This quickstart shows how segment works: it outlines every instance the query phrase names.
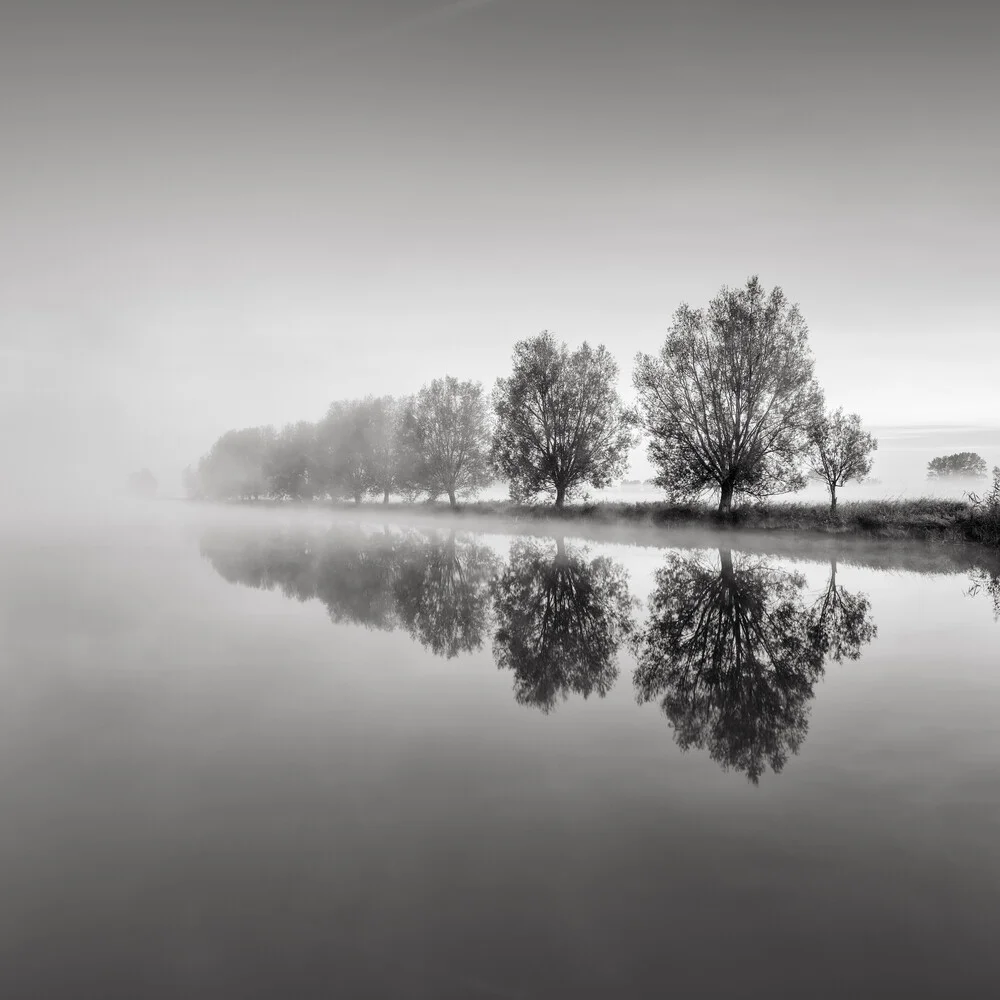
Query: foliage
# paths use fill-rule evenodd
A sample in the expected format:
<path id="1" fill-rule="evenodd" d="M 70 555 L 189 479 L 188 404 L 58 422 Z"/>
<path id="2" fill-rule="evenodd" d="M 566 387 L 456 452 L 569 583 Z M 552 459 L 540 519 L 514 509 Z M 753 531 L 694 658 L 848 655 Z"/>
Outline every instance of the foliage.
<path id="1" fill-rule="evenodd" d="M 849 656 L 875 633 L 867 618 L 867 602 L 858 602 L 831 583 L 826 604 L 810 610 L 803 599 L 804 577 L 784 571 L 763 557 L 720 550 L 718 566 L 701 554 L 689 557 L 672 552 L 656 575 L 656 585 L 649 602 L 650 618 L 635 642 L 637 661 L 634 682 L 640 703 L 659 699 L 680 747 L 705 749 L 726 769 L 737 769 L 756 784 L 768 765 L 776 774 L 799 748 L 807 730 L 808 706 L 828 655 Z"/>
<path id="2" fill-rule="evenodd" d="M 559 344 L 550 332 L 546 331 L 515 344 L 512 376 L 498 379 L 492 397 L 497 420 L 493 446 L 493 462 L 510 484 L 511 497 L 522 502 L 543 492 L 554 497 L 559 508 L 586 483 L 600 489 L 625 473 L 629 450 L 634 444 L 635 415 L 623 405 L 615 386 L 618 376 L 618 366 L 603 344 L 593 350 L 586 342 L 572 353 L 565 343 Z"/>
<path id="3" fill-rule="evenodd" d="M 315 459 L 317 439 L 315 425 L 306 421 L 284 426 L 272 440 L 265 453 L 264 471 L 268 486 L 268 493 L 271 497 L 304 500 L 312 499 L 317 489 Z"/>
<path id="4" fill-rule="evenodd" d="M 266 473 L 266 464 L 268 452 L 275 438 L 275 433 L 272 427 L 254 427 L 237 430 L 231 430 L 221 436 L 199 463 L 197 474 L 198 480 L 205 495 L 213 499 L 231 499 L 254 500 L 267 495 L 269 491 Z"/>
<path id="5" fill-rule="evenodd" d="M 977 454 L 972 452 L 962 452 L 936 458 L 928 463 L 927 474 L 928 479 L 940 479 L 952 477 L 967 478 L 985 478 L 987 474 L 987 466 L 985 460 Z"/>
<path id="6" fill-rule="evenodd" d="M 423 387 L 413 400 L 405 416 L 404 450 L 415 458 L 411 475 L 413 485 L 433 498 L 446 494 L 452 507 L 457 506 L 457 496 L 474 494 L 491 484 L 493 477 L 489 455 L 490 437 L 489 414 L 481 383 L 449 377 L 435 380 Z"/>
<path id="7" fill-rule="evenodd" d="M 984 494 L 970 493 L 966 494 L 970 507 L 971 532 L 976 540 L 991 546 L 1000 547 L 1000 466 L 995 466 L 992 471 L 992 485 Z"/>
<path id="8" fill-rule="evenodd" d="M 610 689 L 618 675 L 616 651 L 633 629 L 632 615 L 635 604 L 629 592 L 625 569 L 604 556 L 587 561 L 585 552 L 568 547 L 560 537 L 554 550 L 539 540 L 521 538 L 512 542 L 509 564 L 492 585 L 496 623 L 493 650 L 498 667 L 514 671 L 516 701 L 550 712 L 570 691 L 586 697 L 595 692 L 602 698 Z"/>
<path id="9" fill-rule="evenodd" d="M 332 498 L 349 498 L 358 503 L 374 487 L 374 475 L 372 455 L 372 426 L 374 419 L 372 400 L 357 399 L 349 401 L 336 401 L 330 404 L 326 416 L 317 426 L 315 451 L 316 483 L 319 492 Z"/>
<path id="10" fill-rule="evenodd" d="M 877 440 L 869 433 L 863 430 L 860 416 L 855 413 L 845 415 L 842 408 L 838 409 L 816 421 L 809 433 L 809 465 L 814 476 L 826 484 L 831 496 L 831 510 L 835 509 L 837 501 L 836 490 L 851 481 L 862 481 L 871 471 L 874 451 L 878 448 Z"/>
<path id="11" fill-rule="evenodd" d="M 388 503 L 390 494 L 411 492 L 416 458 L 408 446 L 405 431 L 406 414 L 412 409 L 412 399 L 398 400 L 391 396 L 383 396 L 369 400 L 371 419 L 368 430 L 368 458 L 370 467 L 369 488 L 374 495 L 382 497 L 384 503 Z"/>
<path id="12" fill-rule="evenodd" d="M 837 584 L 837 560 L 833 557 L 830 561 L 830 574 L 827 588 L 809 613 L 809 637 L 811 645 L 822 651 L 824 655 L 839 663 L 844 659 L 855 660 L 859 659 L 862 648 L 877 636 L 877 627 L 871 618 L 870 601 L 866 594 L 848 592 L 843 586 Z"/>
<path id="13" fill-rule="evenodd" d="M 634 376 L 646 430 L 650 437 L 649 456 L 658 471 L 656 482 L 675 499 L 696 497 L 709 488 L 720 491 L 719 511 L 729 512 L 734 496 L 760 497 L 792 491 L 805 485 L 800 466 L 808 444 L 808 430 L 815 425 L 823 400 L 814 378 L 806 325 L 797 307 L 788 303 L 779 287 L 767 294 L 757 277 L 751 277 L 743 289 L 723 288 L 704 311 L 681 305 L 658 358 L 638 354 Z"/>

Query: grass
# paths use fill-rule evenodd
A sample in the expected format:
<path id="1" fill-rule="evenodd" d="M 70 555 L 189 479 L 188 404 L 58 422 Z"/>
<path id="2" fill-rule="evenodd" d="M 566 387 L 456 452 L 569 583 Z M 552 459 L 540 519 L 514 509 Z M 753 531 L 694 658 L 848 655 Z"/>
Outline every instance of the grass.
<path id="1" fill-rule="evenodd" d="M 990 505 L 962 500 L 934 498 L 891 499 L 842 502 L 833 513 L 828 505 L 796 502 L 761 502 L 743 505 L 727 516 L 719 514 L 713 505 L 699 503 L 637 502 L 584 502 L 557 509 L 551 504 L 516 504 L 509 501 L 476 501 L 462 504 L 455 510 L 443 502 L 409 504 L 405 503 L 342 505 L 349 510 L 411 511 L 440 516 L 498 518 L 520 522 L 581 522 L 611 526 L 641 525 L 671 527 L 684 526 L 759 532 L 795 532 L 885 540 L 904 539 L 976 544 L 1000 549 L 1000 502 Z"/>

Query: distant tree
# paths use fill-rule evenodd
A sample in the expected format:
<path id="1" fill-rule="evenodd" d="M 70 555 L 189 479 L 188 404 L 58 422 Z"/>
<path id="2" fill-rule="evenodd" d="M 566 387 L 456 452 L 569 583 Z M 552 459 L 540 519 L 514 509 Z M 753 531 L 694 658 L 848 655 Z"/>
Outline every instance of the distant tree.
<path id="1" fill-rule="evenodd" d="M 845 415 L 841 407 L 831 413 L 823 416 L 810 428 L 809 437 L 810 445 L 808 461 L 813 475 L 825 483 L 830 493 L 832 511 L 836 509 L 837 499 L 836 490 L 851 481 L 862 481 L 871 471 L 874 451 L 878 448 L 877 440 L 869 433 L 863 430 L 860 416 L 855 413 Z"/>
<path id="2" fill-rule="evenodd" d="M 984 459 L 976 453 L 970 452 L 962 452 L 936 458 L 928 463 L 927 477 L 931 479 L 958 478 L 985 478 L 987 474 L 987 465 Z"/>
<path id="3" fill-rule="evenodd" d="M 146 498 L 150 498 L 156 495 L 158 485 L 157 481 L 148 468 L 143 469 L 130 475 L 129 480 L 129 490 L 136 496 Z"/>
<path id="4" fill-rule="evenodd" d="M 510 497 L 523 502 L 543 492 L 554 497 L 557 508 L 587 483 L 600 489 L 625 473 L 629 450 L 635 443 L 636 415 L 624 406 L 615 387 L 618 376 L 618 366 L 603 344 L 593 349 L 586 342 L 574 352 L 545 331 L 515 344 L 511 377 L 498 379 L 492 395 L 497 422 L 493 445 L 493 463 L 510 484 Z"/>
<path id="5" fill-rule="evenodd" d="M 197 475 L 206 496 L 215 499 L 232 499 L 255 500 L 267 495 L 269 490 L 265 468 L 268 454 L 275 437 L 273 427 L 253 427 L 225 432 L 213 445 L 209 452 L 199 462 Z"/>
<path id="6" fill-rule="evenodd" d="M 316 468 L 314 456 L 316 445 L 316 426 L 306 421 L 284 426 L 269 444 L 265 460 L 265 473 L 268 483 L 270 495 L 275 497 L 302 500 L 312 499 L 315 489 Z"/>
<path id="7" fill-rule="evenodd" d="M 625 569 L 605 556 L 588 559 L 585 552 L 566 545 L 560 537 L 553 552 L 548 544 L 532 539 L 517 539 L 512 543 L 509 564 L 492 584 L 496 622 L 493 650 L 498 667 L 514 671 L 516 701 L 551 712 L 560 696 L 565 699 L 570 692 L 586 697 L 595 691 L 601 698 L 609 691 L 618 675 L 617 650 L 633 629 L 632 614 L 636 603 L 630 594 Z"/>
<path id="8" fill-rule="evenodd" d="M 371 464 L 370 489 L 375 496 L 381 496 L 384 503 L 388 503 L 391 493 L 409 493 L 412 489 L 416 462 L 406 431 L 405 422 L 407 413 L 412 410 L 412 400 L 408 398 L 398 400 L 389 395 L 370 400 L 371 420 L 369 427 L 370 460 Z"/>
<path id="9" fill-rule="evenodd" d="M 317 426 L 315 460 L 318 491 L 334 499 L 341 498 L 353 499 L 357 505 L 374 486 L 374 466 L 372 444 L 374 414 L 371 400 L 358 399 L 347 401 L 336 401 L 330 404 L 327 413 Z"/>
<path id="10" fill-rule="evenodd" d="M 405 416 L 403 451 L 415 456 L 410 476 L 414 488 L 427 493 L 432 499 L 446 493 L 452 508 L 456 507 L 458 495 L 473 495 L 489 485 L 493 479 L 490 457 L 490 420 L 481 382 L 463 381 L 450 376 L 426 384 L 414 398 Z"/>
<path id="11" fill-rule="evenodd" d="M 788 303 L 780 287 L 767 293 L 755 275 L 740 289 L 723 288 L 704 311 L 681 305 L 658 357 L 638 354 L 634 376 L 645 428 L 650 437 L 649 456 L 658 471 L 655 482 L 675 498 L 693 498 L 707 489 L 719 490 L 719 512 L 730 512 L 734 496 L 762 497 L 801 488 L 805 482 L 801 468 L 808 445 L 808 434 L 822 408 L 822 395 L 814 379 L 806 325 L 797 307 Z"/>

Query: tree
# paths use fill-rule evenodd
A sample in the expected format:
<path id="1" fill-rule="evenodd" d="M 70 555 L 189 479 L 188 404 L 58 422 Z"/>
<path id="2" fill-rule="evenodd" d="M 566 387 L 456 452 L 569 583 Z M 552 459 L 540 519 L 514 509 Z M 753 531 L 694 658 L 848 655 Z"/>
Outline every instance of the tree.
<path id="1" fill-rule="evenodd" d="M 860 415 L 853 413 L 845 416 L 842 407 L 816 421 L 810 431 L 809 466 L 814 476 L 822 480 L 829 490 L 831 499 L 831 511 L 835 511 L 837 502 L 836 490 L 852 480 L 861 482 L 871 471 L 874 451 L 878 448 L 877 440 L 862 428 Z"/>
<path id="2" fill-rule="evenodd" d="M 406 414 L 412 409 L 412 399 L 398 400 L 389 395 L 369 400 L 371 411 L 371 422 L 369 426 L 369 451 L 371 467 L 370 489 L 375 496 L 381 495 L 386 505 L 392 492 L 409 492 L 414 474 L 414 456 L 408 442 L 405 431 Z"/>
<path id="3" fill-rule="evenodd" d="M 276 435 L 272 427 L 253 427 L 225 432 L 213 445 L 209 452 L 200 460 L 197 473 L 198 479 L 206 495 L 214 499 L 232 499 L 255 500 L 267 494 L 269 489 L 265 470 L 267 458 Z"/>
<path id="4" fill-rule="evenodd" d="M 321 492 L 328 494 L 332 498 L 353 498 L 356 504 L 372 489 L 374 482 L 372 447 L 372 424 L 375 417 L 370 399 L 332 402 L 326 415 L 316 428 L 316 450 L 317 484 Z"/>
<path id="5" fill-rule="evenodd" d="M 730 512 L 734 496 L 762 497 L 801 488 L 805 482 L 801 469 L 809 432 L 821 411 L 822 395 L 814 379 L 806 325 L 796 305 L 790 305 L 779 287 L 767 293 L 755 275 L 740 289 L 723 288 L 704 311 L 681 304 L 658 358 L 637 354 L 634 384 L 639 396 L 644 427 L 650 437 L 649 456 L 658 471 L 655 481 L 675 498 L 694 497 L 709 489 L 720 491 L 719 512 Z"/>
<path id="6" fill-rule="evenodd" d="M 870 601 L 866 594 L 848 592 L 843 586 L 837 584 L 837 558 L 830 558 L 830 573 L 826 590 L 809 612 L 809 642 L 838 664 L 844 659 L 858 660 L 863 647 L 871 642 L 877 635 L 877 627 L 872 620 Z"/>
<path id="7" fill-rule="evenodd" d="M 309 422 L 301 421 L 284 426 L 270 443 L 265 460 L 265 473 L 268 483 L 270 495 L 274 497 L 303 500 L 311 499 L 315 491 L 316 467 L 314 455 L 316 447 L 316 426 Z"/>
<path id="8" fill-rule="evenodd" d="M 636 603 L 629 592 L 625 568 L 604 556 L 588 560 L 584 552 L 567 546 L 562 538 L 558 538 L 553 552 L 546 544 L 534 539 L 516 539 L 511 546 L 509 564 L 492 585 L 496 623 L 493 650 L 498 667 L 514 671 L 516 701 L 538 707 L 547 714 L 554 708 L 560 695 L 565 699 L 570 691 L 586 697 L 594 691 L 603 698 L 618 677 L 617 650 L 633 629 L 632 613 Z"/>
<path id="9" fill-rule="evenodd" d="M 987 474 L 987 465 L 984 459 L 976 453 L 970 452 L 962 452 L 936 458 L 928 463 L 927 477 L 931 479 L 960 478 L 985 478 Z"/>
<path id="10" fill-rule="evenodd" d="M 497 422 L 493 446 L 493 462 L 510 484 L 511 497 L 522 502 L 542 492 L 554 497 L 557 508 L 587 483 L 599 489 L 625 473 L 629 449 L 635 445 L 635 414 L 624 406 L 615 387 L 619 369 L 603 344 L 593 349 L 586 342 L 574 352 L 547 331 L 515 344 L 511 377 L 498 379 L 492 395 Z"/>
<path id="11" fill-rule="evenodd" d="M 807 731 L 808 707 L 829 650 L 835 647 L 834 618 L 826 617 L 821 629 L 803 600 L 804 577 L 784 571 L 761 557 L 720 550 L 717 566 L 703 554 L 688 557 L 672 552 L 656 575 L 656 586 L 649 600 L 650 618 L 635 642 L 637 664 L 633 680 L 640 703 L 659 699 L 681 749 L 703 748 L 726 769 L 740 770 L 756 785 L 768 764 L 776 774 L 799 748 Z"/>
<path id="12" fill-rule="evenodd" d="M 415 456 L 412 478 L 415 487 L 434 498 L 447 493 L 452 508 L 456 507 L 458 495 L 474 494 L 489 485 L 493 478 L 489 455 L 490 441 L 489 415 L 481 382 L 463 381 L 449 376 L 426 384 L 412 401 L 405 418 L 404 450 Z"/>

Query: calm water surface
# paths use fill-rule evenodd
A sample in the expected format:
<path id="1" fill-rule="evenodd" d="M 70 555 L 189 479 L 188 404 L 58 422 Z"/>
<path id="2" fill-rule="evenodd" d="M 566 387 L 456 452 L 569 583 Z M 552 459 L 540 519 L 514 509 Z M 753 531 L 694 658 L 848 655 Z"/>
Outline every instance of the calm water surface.
<path id="1" fill-rule="evenodd" d="M 281 513 L 169 517 L 156 510 L 74 526 L 6 525 L 0 543 L 0 996 L 5 998 L 652 997 L 992 996 L 1000 963 L 1000 634 L 988 575 L 939 555 L 901 560 L 807 547 L 780 557 L 738 546 L 730 535 L 692 541 L 662 534 L 628 545 L 295 517 Z"/>

